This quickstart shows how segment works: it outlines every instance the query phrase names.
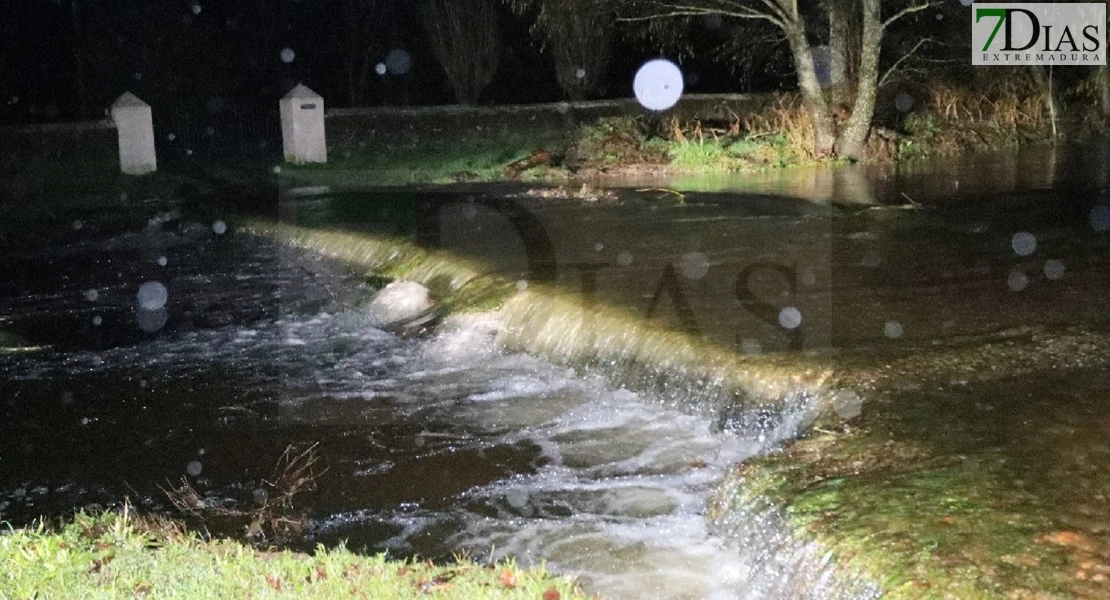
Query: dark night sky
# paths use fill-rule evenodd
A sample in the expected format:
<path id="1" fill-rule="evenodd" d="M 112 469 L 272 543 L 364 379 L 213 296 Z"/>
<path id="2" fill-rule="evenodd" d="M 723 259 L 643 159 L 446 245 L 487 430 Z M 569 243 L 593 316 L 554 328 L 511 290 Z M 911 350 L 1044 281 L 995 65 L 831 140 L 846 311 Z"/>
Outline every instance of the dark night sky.
<path id="1" fill-rule="evenodd" d="M 206 105 L 215 96 L 229 103 L 272 102 L 300 80 L 324 94 L 331 106 L 358 104 L 433 104 L 454 102 L 450 87 L 428 44 L 415 2 L 397 0 L 372 17 L 372 35 L 359 37 L 374 66 L 395 48 L 411 53 L 413 67 L 406 75 L 371 75 L 362 98 L 352 101 L 343 42 L 352 20 L 344 18 L 344 3 L 359 0 L 30 0 L 5 8 L 7 17 L 0 25 L 0 122 L 29 122 L 97 116 L 120 93 L 129 89 L 153 104 Z M 505 41 L 497 75 L 483 97 L 484 103 L 520 103 L 563 99 L 550 58 L 541 53 L 541 44 L 528 32 L 529 21 L 503 10 L 500 27 Z M 684 61 L 690 91 L 744 91 L 733 74 L 709 58 L 727 38 L 722 28 L 706 29 L 698 38 L 704 46 Z M 604 96 L 628 96 L 635 68 L 648 58 L 660 55 L 659 49 L 617 37 L 615 41 Z M 281 60 L 285 47 L 296 53 L 291 63 Z M 772 86 L 777 82 L 759 81 L 755 85 Z"/>

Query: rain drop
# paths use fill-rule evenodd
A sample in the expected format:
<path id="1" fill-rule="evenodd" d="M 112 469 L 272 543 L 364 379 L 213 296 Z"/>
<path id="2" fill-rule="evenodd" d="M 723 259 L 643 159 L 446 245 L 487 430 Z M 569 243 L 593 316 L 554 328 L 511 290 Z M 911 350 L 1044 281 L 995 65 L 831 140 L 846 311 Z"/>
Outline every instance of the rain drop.
<path id="1" fill-rule="evenodd" d="M 1110 205 L 1098 205 L 1093 208 L 1090 213 L 1089 218 L 1090 225 L 1093 230 L 1097 232 L 1105 232 L 1110 231 Z"/>
<path id="2" fill-rule="evenodd" d="M 896 321 L 887 321 L 884 326 L 884 334 L 887 338 L 894 339 L 900 339 L 904 333 L 904 329 L 902 324 Z"/>
<path id="3" fill-rule="evenodd" d="M 1019 256 L 1027 256 L 1035 252 L 1037 245 L 1037 239 L 1032 233 L 1026 232 L 1018 232 L 1013 235 L 1012 242 L 1012 247 L 1015 253 Z"/>
<path id="4" fill-rule="evenodd" d="M 92 317 L 91 322 L 93 326 L 99 326 L 103 323 L 103 319 L 100 315 L 96 315 Z"/>
<path id="5" fill-rule="evenodd" d="M 153 310 L 149 310 L 140 308 L 136 312 L 136 321 L 140 329 L 148 333 L 154 333 L 162 329 L 168 321 L 168 313 L 165 307 Z"/>
<path id="6" fill-rule="evenodd" d="M 631 265 L 634 259 L 632 254 L 627 251 L 623 251 L 618 254 L 617 259 L 618 264 L 623 267 L 627 267 Z"/>
<path id="7" fill-rule="evenodd" d="M 601 242 L 596 242 L 594 246 L 594 250 L 597 252 L 602 252 L 604 249 L 604 244 Z"/>
<path id="8" fill-rule="evenodd" d="M 691 252 L 683 255 L 680 265 L 680 271 L 687 279 L 696 280 L 703 278 L 707 274 L 709 267 L 709 259 L 704 253 L 698 252 Z"/>
<path id="9" fill-rule="evenodd" d="M 292 48 L 286 47 L 281 51 L 280 55 L 281 61 L 287 64 L 294 62 L 296 56 L 295 52 Z"/>
<path id="10" fill-rule="evenodd" d="M 851 419 L 860 415 L 862 406 L 862 399 L 854 392 L 850 390 L 838 390 L 832 397 L 834 411 L 841 417 L 845 419 Z"/>
<path id="11" fill-rule="evenodd" d="M 265 505 L 268 499 L 268 493 L 265 489 L 259 488 L 254 490 L 252 494 L 252 498 L 255 503 L 259 505 Z"/>
<path id="12" fill-rule="evenodd" d="M 585 79 L 586 75 L 587 74 L 585 70 L 581 68 L 577 68 L 574 72 L 575 77 L 580 80 Z"/>
<path id="13" fill-rule="evenodd" d="M 663 59 L 657 59 L 648 62 L 641 66 L 636 75 L 633 82 L 634 94 L 641 105 L 649 110 L 656 111 L 664 111 L 675 105 L 682 95 L 684 84 L 682 72 L 673 62 Z"/>
<path id="14" fill-rule="evenodd" d="M 72 403 L 74 398 L 72 392 L 66 391 L 61 394 L 60 402 L 64 405 L 68 405 Z"/>
<path id="15" fill-rule="evenodd" d="M 212 231 L 217 235 L 222 235 L 227 232 L 227 227 L 226 223 L 222 220 L 218 220 L 213 223 L 212 227 Z"/>
<path id="16" fill-rule="evenodd" d="M 282 171 L 282 169 L 280 165 L 276 165 L 272 168 L 272 172 L 276 175 L 280 174 Z"/>
<path id="17" fill-rule="evenodd" d="M 191 477 L 196 477 L 200 475 L 203 469 L 203 467 L 200 461 L 190 461 L 186 466 L 186 473 Z"/>
<path id="18" fill-rule="evenodd" d="M 411 68 L 412 63 L 410 54 L 402 49 L 391 50 L 384 61 L 389 73 L 396 75 L 405 75 Z"/>
<path id="19" fill-rule="evenodd" d="M 1045 262 L 1044 269 L 1044 273 L 1047 279 L 1052 280 L 1059 280 L 1064 276 L 1065 270 L 1064 264 L 1058 260 L 1052 259 Z"/>
<path id="20" fill-rule="evenodd" d="M 785 307 L 780 312 L 778 316 L 779 324 L 784 328 L 790 330 L 798 328 L 802 322 L 802 313 L 795 307 Z"/>
<path id="21" fill-rule="evenodd" d="M 904 113 L 909 112 L 914 105 L 914 101 L 913 97 L 906 93 L 902 93 L 895 97 L 895 106 L 898 111 Z"/>
<path id="22" fill-rule="evenodd" d="M 167 257 L 163 256 L 161 256 L 156 261 L 159 266 L 165 267 L 168 263 Z"/>
<path id="23" fill-rule="evenodd" d="M 194 15 L 199 15 L 202 11 L 202 7 L 199 3 L 195 3 L 191 5 L 191 10 Z"/>
<path id="24" fill-rule="evenodd" d="M 840 52 L 828 46 L 822 45 L 813 48 L 811 52 L 816 76 L 820 85 L 826 87 L 838 84 L 843 80 L 845 73 L 845 61 Z"/>
<path id="25" fill-rule="evenodd" d="M 156 281 L 148 281 L 141 285 L 137 294 L 138 303 L 141 308 L 152 311 L 163 307 L 166 303 L 168 299 L 168 291 L 163 283 Z"/>
<path id="26" fill-rule="evenodd" d="M 379 76 L 383 76 L 387 74 L 388 69 L 385 63 L 378 63 L 375 67 L 375 71 Z"/>
<path id="27" fill-rule="evenodd" d="M 1028 277 L 1023 272 L 1015 270 L 1009 274 L 1007 283 L 1008 287 L 1011 291 L 1018 292 L 1024 290 L 1027 286 L 1029 282 Z"/>
<path id="28" fill-rule="evenodd" d="M 95 289 L 89 289 L 85 291 L 84 295 L 86 299 L 91 302 L 95 302 L 98 299 L 99 295 L 98 291 Z"/>
<path id="29" fill-rule="evenodd" d="M 518 291 L 525 291 L 528 287 L 528 282 L 522 279 L 516 282 L 515 286 Z"/>
<path id="30" fill-rule="evenodd" d="M 84 224 L 82 220 L 78 219 L 78 220 L 73 221 L 72 226 L 74 230 L 80 230 L 83 228 Z"/>
<path id="31" fill-rule="evenodd" d="M 176 137 L 176 133 L 171 132 L 166 136 L 168 141 L 175 141 Z"/>

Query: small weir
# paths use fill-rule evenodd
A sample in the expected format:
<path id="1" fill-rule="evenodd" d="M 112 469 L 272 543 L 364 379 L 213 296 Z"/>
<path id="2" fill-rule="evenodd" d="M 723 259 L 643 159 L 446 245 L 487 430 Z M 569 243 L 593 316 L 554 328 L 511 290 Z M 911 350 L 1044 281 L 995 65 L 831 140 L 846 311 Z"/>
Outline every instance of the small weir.
<path id="1" fill-rule="evenodd" d="M 850 488 L 882 525 L 883 507 L 866 504 L 870 486 L 898 477 L 884 499 L 908 516 L 940 489 L 989 476 L 981 497 L 956 486 L 937 520 L 972 546 L 979 538 L 956 529 L 979 518 L 1010 519 L 1009 506 L 988 495 L 1000 489 L 1031 512 L 1020 543 L 1030 545 L 1046 530 L 1082 527 L 1106 502 L 1098 493 L 1039 513 L 1062 460 L 1023 442 L 1041 436 L 1083 451 L 1082 475 L 1098 470 L 1105 416 L 1096 408 L 1110 381 L 1054 383 L 1053 373 L 1099 372 L 1106 363 L 1106 242 L 1095 226 L 1092 197 L 1106 191 L 1080 189 L 1063 202 L 1030 202 L 1002 216 L 967 208 L 954 219 L 923 208 L 874 210 L 765 197 L 701 197 L 683 207 L 649 192 L 619 191 L 616 202 L 548 203 L 506 188 L 483 195 L 464 190 L 282 195 L 280 218 L 183 215 L 175 211 L 56 225 L 38 246 L 4 241 L 11 268 L 0 273 L 0 515 L 18 526 L 85 507 L 118 507 L 127 499 L 141 511 L 172 512 L 164 489 L 187 481 L 208 511 L 245 511 L 265 499 L 267 482 L 285 449 L 316 446 L 321 466 L 316 489 L 297 498 L 298 531 L 274 542 L 299 550 L 344 543 L 358 551 L 445 561 L 462 552 L 480 560 L 510 557 L 572 575 L 604 599 L 878 599 L 888 581 L 833 552 L 829 539 L 805 529 L 746 468 L 795 451 L 837 454 L 789 492 L 835 495 Z M 388 280 L 422 283 L 436 302 L 426 330 L 400 332 L 372 320 L 364 308 Z M 213 520 L 205 524 L 217 535 L 244 536 L 243 522 Z M 904 548 L 915 523 L 903 523 L 880 547 Z M 420 213 L 447 193 L 445 217 Z M 1019 544 L 1001 560 L 1037 561 Z M 424 227 L 443 217 L 454 226 L 429 235 Z M 503 240 L 496 223 L 522 234 L 520 240 Z M 947 435 L 953 424 L 969 424 L 958 441 Z M 1028 400 L 1030 382 L 1046 393 Z M 1021 255 L 1030 236 L 1037 252 Z"/>
<path id="2" fill-rule="evenodd" d="M 249 226 L 254 235 L 219 233 L 189 222 L 166 229 L 160 223 L 139 234 L 88 231 L 29 258 L 61 265 L 47 273 L 10 275 L 21 296 L 4 299 L 5 326 L 41 343 L 41 349 L 6 354 L 3 361 L 6 469 L 0 484 L 4 517 L 17 522 L 82 506 L 113 506 L 128 498 L 146 511 L 170 509 L 160 490 L 185 476 L 209 506 L 249 507 L 284 446 L 317 442 L 327 469 L 304 508 L 309 512 L 300 546 L 346 543 L 355 549 L 445 560 L 462 551 L 479 558 L 514 557 L 578 575 L 585 586 L 607 598 L 871 598 L 877 589 L 840 574 L 820 551 L 792 538 L 767 506 L 755 518 L 707 517 L 708 500 L 734 465 L 791 437 L 817 414 L 821 376 L 811 369 L 745 361 L 676 333 L 641 327 L 616 311 L 593 308 L 588 316 L 557 294 L 486 281 L 486 290 L 503 294 L 500 311 L 454 313 L 430 339 L 404 340 L 371 326 L 355 304 L 371 290 L 308 251 L 387 274 L 402 268 L 424 282 L 446 274 L 456 289 L 468 290 L 466 263 L 367 235 L 335 247 L 336 235 Z M 165 281 L 169 319 L 146 333 L 133 306 L 138 281 Z M 46 435 L 37 424 L 46 419 L 67 424 Z M 282 247 L 293 239 L 303 250 L 292 256 Z M 293 233 L 277 245 L 262 236 Z M 738 409 L 721 418 L 728 397 Z M 111 264 L 110 284 L 98 272 Z"/>

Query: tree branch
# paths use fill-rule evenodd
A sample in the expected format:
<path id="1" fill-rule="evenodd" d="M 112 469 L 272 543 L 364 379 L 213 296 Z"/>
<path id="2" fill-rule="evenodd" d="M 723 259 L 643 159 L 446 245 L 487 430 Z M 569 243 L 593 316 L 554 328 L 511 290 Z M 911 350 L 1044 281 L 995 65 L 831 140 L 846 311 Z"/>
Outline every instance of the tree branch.
<path id="1" fill-rule="evenodd" d="M 885 84 L 890 76 L 897 70 L 899 66 L 911 57 L 924 44 L 932 41 L 931 38 L 923 38 L 916 43 L 909 51 L 892 64 L 880 78 L 877 85 L 878 88 L 882 88 Z"/>
<path id="2" fill-rule="evenodd" d="M 896 21 L 908 15 L 923 11 L 935 6 L 939 6 L 940 2 L 936 0 L 930 0 L 921 4 L 915 4 L 907 7 L 899 11 L 884 21 L 883 20 L 882 26 L 884 29 Z"/>

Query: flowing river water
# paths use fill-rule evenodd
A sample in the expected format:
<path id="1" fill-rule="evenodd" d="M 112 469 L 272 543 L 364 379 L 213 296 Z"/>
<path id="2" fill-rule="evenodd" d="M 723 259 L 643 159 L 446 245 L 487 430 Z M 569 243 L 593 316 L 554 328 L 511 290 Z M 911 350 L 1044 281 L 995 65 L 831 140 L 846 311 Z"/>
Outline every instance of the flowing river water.
<path id="1" fill-rule="evenodd" d="M 815 400 L 799 394 L 768 418 L 731 418 L 699 406 L 699 382 L 659 390 L 629 385 L 602 367 L 579 368 L 498 346 L 491 322 L 480 315 L 452 320 L 430 336 L 410 340 L 370 326 L 358 308 L 373 286 L 323 258 L 235 231 L 236 215 L 207 206 L 202 210 L 150 210 L 88 216 L 4 239 L 0 292 L 0 331 L 6 335 L 0 369 L 0 515 L 16 524 L 86 506 L 115 506 L 125 498 L 148 510 L 170 509 L 162 490 L 186 477 L 210 505 L 249 508 L 287 446 L 317 443 L 326 471 L 303 503 L 309 519 L 294 547 L 345 542 L 354 549 L 442 559 L 463 551 L 480 558 L 512 556 L 578 575 L 587 588 L 609 598 L 873 598 L 876 585 L 835 570 L 820 551 L 791 536 L 770 512 L 722 527 L 706 516 L 706 502 L 729 468 L 800 434 Z M 582 303 L 608 306 L 742 355 L 842 365 L 859 393 L 866 395 L 868 368 L 939 348 L 959 349 L 1027 332 L 1104 331 L 1110 320 L 1110 157 L 1082 149 L 924 167 L 918 172 L 844 170 L 715 181 L 638 182 L 598 199 L 553 198 L 516 186 L 361 191 L 287 190 L 275 194 L 283 222 L 376 235 L 398 235 L 440 247 L 526 289 L 538 285 Z M 149 281 L 166 286 L 164 306 L 137 307 L 136 294 Z M 1063 386 L 1079 402 L 1106 385 L 1094 377 Z"/>

